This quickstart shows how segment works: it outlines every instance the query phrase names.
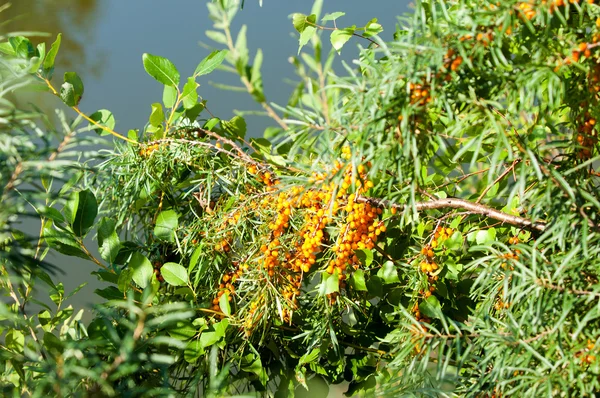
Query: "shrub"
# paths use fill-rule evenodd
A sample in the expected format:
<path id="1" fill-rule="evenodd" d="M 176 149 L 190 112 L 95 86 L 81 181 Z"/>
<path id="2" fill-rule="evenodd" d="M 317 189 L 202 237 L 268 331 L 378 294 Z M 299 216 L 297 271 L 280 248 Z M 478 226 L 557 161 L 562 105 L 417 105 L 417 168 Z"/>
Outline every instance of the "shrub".
<path id="1" fill-rule="evenodd" d="M 144 130 L 117 134 L 111 113 L 105 109 L 86 117 L 77 108 L 84 86 L 75 72 L 66 73 L 59 91 L 51 77 L 60 36 L 48 52 L 21 36 L 0 45 L 12 84 L 25 80 L 44 85 L 80 116 L 71 125 L 63 117 L 63 143 L 80 135 L 76 125 L 84 118 L 98 134 L 111 134 L 117 139 L 98 165 L 58 161 L 65 144 L 40 151 L 33 143 L 46 138 L 30 114 L 11 113 L 3 122 L 3 140 L 11 144 L 1 175 L 11 175 L 3 192 L 3 287 L 15 304 L 1 306 L 5 319 L 3 384 L 22 393 L 101 391 L 105 394 L 254 394 L 286 396 L 315 376 L 332 383 L 349 382 L 347 394 L 496 396 L 591 395 L 599 390 L 597 354 L 600 247 L 598 235 L 600 210 L 597 131 L 599 78 L 598 55 L 600 8 L 591 1 L 418 1 L 412 14 L 401 19 L 392 41 L 386 43 L 376 35 L 383 29 L 374 19 L 362 27 L 339 27 L 343 12 L 320 16 L 321 1 L 316 2 L 311 13 L 291 16 L 299 37 L 301 57 L 292 59 L 300 79 L 286 107 L 269 103 L 262 87 L 262 51 L 250 57 L 243 27 L 235 36 L 230 24 L 240 4 L 225 0 L 207 4 L 215 27 L 206 33 L 218 46 L 186 81 L 167 58 L 144 53 L 144 69 L 164 87 L 162 102 L 155 102 Z M 61 307 L 65 292 L 47 274 L 43 257 L 49 249 L 93 261 L 107 287 L 97 292 L 105 300 L 88 326 Z M 276 123 L 260 138 L 246 138 L 248 127 L 240 114 L 227 121 L 211 114 L 197 91 L 197 79 L 217 68 L 239 74 L 241 85 Z M 43 228 L 30 249 L 12 223 L 27 202 L 41 219 Z M 24 309 L 37 279 L 49 285 L 58 308 L 29 317 Z M 332 70 L 335 54 L 351 39 L 367 45 L 343 77 Z M 101 259 L 93 257 L 82 238 L 95 233 Z M 32 198 L 22 196 L 18 183 L 33 185 Z M 49 153 L 55 169 L 36 167 Z M 323 34 L 334 48 L 326 55 L 323 50 Z"/>

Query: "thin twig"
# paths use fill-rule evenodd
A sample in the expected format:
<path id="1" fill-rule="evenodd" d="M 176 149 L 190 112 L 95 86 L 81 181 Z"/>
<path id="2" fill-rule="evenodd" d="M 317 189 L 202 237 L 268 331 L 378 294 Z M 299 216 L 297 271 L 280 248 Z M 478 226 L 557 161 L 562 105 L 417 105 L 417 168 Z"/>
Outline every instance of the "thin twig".
<path id="1" fill-rule="evenodd" d="M 447 208 L 465 209 L 477 214 L 498 220 L 504 223 L 516 226 L 542 231 L 546 228 L 546 223 L 537 221 L 532 221 L 522 217 L 511 215 L 484 205 L 457 198 L 445 198 L 443 199 L 438 199 L 425 202 L 416 202 L 414 205 L 417 211 Z M 407 210 L 407 206 L 403 204 L 399 204 L 383 199 L 379 199 L 361 196 L 357 196 L 356 201 L 358 202 L 369 203 L 378 207 L 395 208 L 402 211 Z"/>

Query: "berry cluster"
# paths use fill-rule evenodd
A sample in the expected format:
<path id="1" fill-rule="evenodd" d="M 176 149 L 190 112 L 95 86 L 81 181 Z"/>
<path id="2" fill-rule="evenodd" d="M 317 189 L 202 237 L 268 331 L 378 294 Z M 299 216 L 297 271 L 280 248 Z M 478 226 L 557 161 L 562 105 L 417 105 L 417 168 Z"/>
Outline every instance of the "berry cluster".
<path id="1" fill-rule="evenodd" d="M 439 269 L 439 265 L 434 261 L 435 254 L 433 250 L 440 246 L 443 241 L 447 239 L 454 233 L 454 229 L 448 228 L 438 227 L 435 232 L 430 244 L 426 245 L 421 249 L 421 253 L 424 257 L 420 264 L 419 264 L 421 271 L 431 276 Z"/>
<path id="2" fill-rule="evenodd" d="M 142 147 L 139 152 L 139 154 L 140 156 L 145 158 L 149 157 L 151 153 L 159 149 L 160 145 L 158 144 L 151 144 L 153 145 L 142 146 Z"/>
<path id="3" fill-rule="evenodd" d="M 580 125 L 577 132 L 576 139 L 577 144 L 578 148 L 577 153 L 577 158 L 582 160 L 586 160 L 591 158 L 593 148 L 598 140 L 597 133 L 595 128 L 596 120 L 586 113 L 583 121 Z"/>

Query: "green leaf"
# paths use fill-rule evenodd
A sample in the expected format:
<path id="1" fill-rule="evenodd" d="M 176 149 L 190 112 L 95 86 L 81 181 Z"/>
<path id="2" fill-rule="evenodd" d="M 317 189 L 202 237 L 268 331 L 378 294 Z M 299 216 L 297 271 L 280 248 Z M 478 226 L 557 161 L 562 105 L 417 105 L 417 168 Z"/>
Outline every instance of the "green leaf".
<path id="1" fill-rule="evenodd" d="M 116 122 L 114 116 L 110 111 L 105 109 L 101 109 L 93 113 L 90 118 L 99 124 L 104 126 L 112 130 L 114 130 Z M 110 134 L 108 132 L 100 128 L 95 128 L 95 132 L 102 136 Z M 92 124 L 89 125 L 92 126 Z"/>
<path id="2" fill-rule="evenodd" d="M 475 239 L 477 243 L 477 244 L 482 245 L 488 243 L 494 242 L 496 237 L 496 231 L 493 227 L 486 230 L 480 230 L 476 232 Z"/>
<path id="3" fill-rule="evenodd" d="M 190 109 L 195 106 L 198 102 L 198 97 L 197 88 L 199 85 L 191 76 L 186 83 L 183 88 L 182 97 L 183 105 L 185 109 Z"/>
<path id="4" fill-rule="evenodd" d="M 219 299 L 219 306 L 221 310 L 225 315 L 230 316 L 231 314 L 231 308 L 229 302 L 229 295 L 226 291 L 226 293 L 222 294 L 220 298 Z"/>
<path id="5" fill-rule="evenodd" d="M 182 320 L 178 320 L 175 324 L 171 326 L 167 329 L 167 333 L 172 337 L 179 340 L 187 340 L 194 337 L 197 333 L 197 328 L 190 321 Z"/>
<path id="6" fill-rule="evenodd" d="M 435 318 L 440 319 L 441 315 L 441 305 L 439 301 L 436 296 L 432 295 L 423 301 L 419 305 L 419 311 L 424 315 L 429 318 Z"/>
<path id="7" fill-rule="evenodd" d="M 316 32 L 316 27 L 314 26 L 316 23 L 316 15 L 312 14 L 308 16 L 300 13 L 294 13 L 292 17 L 293 24 L 296 30 L 300 33 L 298 54 L 300 52 L 301 48 L 308 43 L 308 42 Z"/>
<path id="8" fill-rule="evenodd" d="M 177 213 L 173 210 L 167 210 L 160 213 L 157 218 L 156 223 L 154 230 L 154 234 L 158 239 L 170 242 L 173 242 L 175 239 L 175 232 L 178 226 L 178 218 Z"/>
<path id="9" fill-rule="evenodd" d="M 60 97 L 63 102 L 68 106 L 72 107 L 77 105 L 74 86 L 70 83 L 67 82 L 63 83 L 60 89 Z"/>
<path id="10" fill-rule="evenodd" d="M 383 294 L 383 285 L 382 280 L 379 276 L 375 275 L 370 277 L 366 284 L 367 286 L 368 291 L 372 296 L 381 297 Z"/>
<path id="11" fill-rule="evenodd" d="M 149 118 L 149 122 L 151 126 L 158 127 L 162 126 L 163 121 L 164 123 L 165 117 L 162 106 L 160 103 L 154 103 L 152 104 L 151 105 L 151 114 Z"/>
<path id="12" fill-rule="evenodd" d="M 244 119 L 240 116 L 235 116 L 229 121 L 222 120 L 221 123 L 224 132 L 226 132 L 228 138 L 240 139 L 244 139 L 246 132 L 247 127 Z"/>
<path id="13" fill-rule="evenodd" d="M 84 88 L 83 83 L 81 79 L 76 72 L 66 72 L 64 75 L 64 82 L 65 82 L 61 88 L 61 99 L 69 106 L 77 106 L 82 98 L 84 92 Z M 63 97 L 63 88 L 65 88 L 66 91 Z"/>
<path id="14" fill-rule="evenodd" d="M 355 253 L 361 262 L 361 264 L 365 265 L 366 267 L 370 266 L 373 260 L 373 254 L 372 250 L 368 249 L 359 249 L 355 250 Z"/>
<path id="15" fill-rule="evenodd" d="M 180 80 L 180 75 L 174 64 L 166 58 L 147 53 L 143 53 L 143 66 L 147 73 L 159 82 L 165 85 L 177 87 Z"/>
<path id="16" fill-rule="evenodd" d="M 329 13 L 324 16 L 321 21 L 322 22 L 330 21 L 334 21 L 338 18 L 343 16 L 346 14 L 343 12 L 332 12 L 334 13 Z"/>
<path id="17" fill-rule="evenodd" d="M 14 329 L 10 329 L 6 334 L 4 340 L 4 344 L 8 349 L 18 353 L 22 353 L 24 346 L 24 339 L 25 341 L 24 335 L 21 331 Z"/>
<path id="18" fill-rule="evenodd" d="M 194 73 L 195 77 L 204 75 L 208 74 L 218 67 L 223 61 L 228 54 L 229 50 L 216 50 L 211 53 L 199 63 Z"/>
<path id="19" fill-rule="evenodd" d="M 360 269 L 354 271 L 351 277 L 351 284 L 354 290 L 361 291 L 366 291 L 368 290 L 366 284 L 364 274 L 364 272 Z"/>
<path id="20" fill-rule="evenodd" d="M 323 294 L 328 295 L 326 294 L 331 294 L 335 292 L 339 292 L 339 280 L 338 271 L 336 268 L 332 274 L 325 272 L 322 273 L 322 282 L 325 286 Z"/>
<path id="21" fill-rule="evenodd" d="M 113 286 L 109 286 L 109 287 L 102 289 L 97 289 L 93 292 L 95 293 L 99 296 L 107 300 L 122 300 L 124 295 L 123 294 L 123 293 L 119 291 L 117 287 Z"/>
<path id="22" fill-rule="evenodd" d="M 386 261 L 376 275 L 383 280 L 385 284 L 396 283 L 400 281 L 398 275 L 397 270 L 393 262 L 388 260 Z"/>
<path id="23" fill-rule="evenodd" d="M 54 69 L 55 59 L 58 53 L 61 43 L 62 36 L 59 32 L 56 39 L 53 43 L 44 60 L 43 65 L 43 74 L 49 79 L 51 79 Z"/>
<path id="24" fill-rule="evenodd" d="M 23 36 L 14 36 L 9 38 L 9 42 L 14 50 L 16 56 L 22 58 L 29 59 L 35 55 L 35 50 L 31 41 L 27 38 Z"/>
<path id="25" fill-rule="evenodd" d="M 212 131 L 215 126 L 221 121 L 219 118 L 214 117 L 206 121 L 204 125 L 203 124 L 203 129 L 207 130 Z"/>
<path id="26" fill-rule="evenodd" d="M 16 56 L 15 50 L 9 42 L 3 42 L 1 43 L 0 44 L 0 52 L 10 56 Z"/>
<path id="27" fill-rule="evenodd" d="M 195 363 L 200 357 L 200 356 L 204 354 L 204 350 L 201 344 L 200 339 L 194 339 L 188 343 L 184 351 L 184 358 L 186 362 L 191 363 Z"/>
<path id="28" fill-rule="evenodd" d="M 213 325 L 208 329 L 202 332 L 200 336 L 200 347 L 205 348 L 214 344 L 224 337 L 227 328 L 229 324 L 229 319 L 224 319 L 219 322 Z"/>
<path id="29" fill-rule="evenodd" d="M 443 246 L 451 250 L 456 250 L 461 248 L 462 247 L 464 238 L 462 233 L 458 231 L 455 231 L 450 237 L 443 242 Z"/>
<path id="30" fill-rule="evenodd" d="M 77 192 L 76 192 L 71 196 L 77 196 L 77 203 L 76 212 L 71 225 L 74 233 L 77 237 L 82 237 L 90 230 L 94 223 L 98 211 L 97 202 L 94 194 L 89 189 Z"/>
<path id="31" fill-rule="evenodd" d="M 133 269 L 133 274 L 132 278 L 135 283 L 142 288 L 146 287 L 150 281 L 151 278 L 154 273 L 152 265 L 148 259 L 142 254 L 136 251 L 132 256 L 129 262 L 128 266 Z"/>
<path id="32" fill-rule="evenodd" d="M 118 281 L 117 284 L 119 291 L 124 292 L 128 291 L 132 280 L 133 278 L 134 270 L 131 268 L 125 268 L 119 275 Z"/>
<path id="33" fill-rule="evenodd" d="M 118 256 L 121 246 L 120 239 L 115 229 L 116 221 L 109 218 L 105 217 L 100 220 L 98 228 L 98 243 L 100 256 L 111 265 Z"/>
<path id="34" fill-rule="evenodd" d="M 174 105 L 176 101 L 177 97 L 177 91 L 176 87 L 165 85 L 163 91 L 163 95 L 162 99 L 164 104 L 166 108 L 172 108 Z"/>
<path id="35" fill-rule="evenodd" d="M 383 30 L 382 26 L 378 23 L 377 22 L 377 18 L 374 18 L 366 24 L 364 30 L 363 37 L 370 37 L 378 34 L 382 32 Z"/>
<path id="36" fill-rule="evenodd" d="M 351 27 L 347 28 L 339 29 L 332 32 L 330 38 L 331 43 L 333 47 L 339 54 L 342 48 L 347 41 L 351 38 L 354 33 L 355 29 Z"/>
<path id="37" fill-rule="evenodd" d="M 170 262 L 164 264 L 161 268 L 161 274 L 166 282 L 170 285 L 175 286 L 183 286 L 187 285 L 188 281 L 188 277 L 187 272 L 185 268 L 179 264 Z"/>

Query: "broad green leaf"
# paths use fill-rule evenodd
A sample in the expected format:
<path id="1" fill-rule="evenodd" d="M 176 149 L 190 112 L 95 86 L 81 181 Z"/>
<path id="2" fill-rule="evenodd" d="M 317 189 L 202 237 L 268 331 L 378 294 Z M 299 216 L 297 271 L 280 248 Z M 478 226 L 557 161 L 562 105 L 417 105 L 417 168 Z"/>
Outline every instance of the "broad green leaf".
<path id="1" fill-rule="evenodd" d="M 213 325 L 208 329 L 203 331 L 200 336 L 200 347 L 205 348 L 214 344 L 224 337 L 227 328 L 229 324 L 229 319 L 224 319 L 219 322 Z"/>
<path id="2" fill-rule="evenodd" d="M 346 42 L 351 38 L 354 33 L 355 29 L 351 27 L 347 28 L 339 29 L 332 32 L 330 38 L 331 43 L 334 49 L 339 53 Z"/>
<path id="3" fill-rule="evenodd" d="M 25 341 L 24 335 L 21 331 L 14 329 L 9 329 L 4 338 L 4 344 L 8 349 L 20 354 L 22 353 L 24 346 L 24 339 Z"/>
<path id="4" fill-rule="evenodd" d="M 112 264 L 118 255 L 121 247 L 120 239 L 115 229 L 116 221 L 109 218 L 105 217 L 100 220 L 98 228 L 98 240 L 100 256 L 109 263 Z"/>
<path id="5" fill-rule="evenodd" d="M 49 246 L 59 252 L 68 256 L 74 256 L 89 260 L 89 256 L 81 249 L 81 246 L 70 233 L 66 233 L 62 231 L 58 231 L 52 228 L 52 222 L 48 221 L 44 226 L 44 234 L 43 232 L 44 239 Z"/>
<path id="6" fill-rule="evenodd" d="M 123 294 L 117 287 L 113 286 L 109 286 L 109 287 L 102 289 L 97 289 L 93 292 L 95 293 L 99 296 L 107 300 L 122 300 L 124 296 Z"/>
<path id="7" fill-rule="evenodd" d="M 22 58 L 28 59 L 34 56 L 35 52 L 33 45 L 29 39 L 23 36 L 13 36 L 9 38 L 9 42 L 14 50 L 16 56 Z"/>
<path id="8" fill-rule="evenodd" d="M 158 127 L 162 126 L 162 124 L 165 120 L 165 117 L 162 106 L 160 103 L 154 103 L 152 104 L 151 105 L 151 114 L 149 118 L 149 122 L 151 126 Z"/>
<path id="9" fill-rule="evenodd" d="M 475 236 L 477 244 L 481 245 L 495 241 L 496 234 L 496 230 L 493 227 L 486 230 L 481 230 L 477 231 L 476 236 Z"/>
<path id="10" fill-rule="evenodd" d="M 194 73 L 194 77 L 205 75 L 211 72 L 219 66 L 223 61 L 228 54 L 228 50 L 216 50 L 211 52 L 208 56 L 199 63 Z"/>
<path id="11" fill-rule="evenodd" d="M 373 260 L 373 254 L 372 250 L 368 249 L 358 249 L 354 251 L 356 252 L 355 253 L 361 262 L 364 266 L 369 267 L 371 264 Z"/>
<path id="12" fill-rule="evenodd" d="M 128 291 L 132 280 L 133 278 L 134 271 L 133 269 L 128 267 L 121 271 L 119 275 L 118 281 L 117 284 L 119 291 L 124 292 Z"/>
<path id="13" fill-rule="evenodd" d="M 192 121 L 196 120 L 201 112 L 205 109 L 206 101 L 207 100 L 204 100 L 199 103 L 197 103 L 192 107 L 191 108 L 186 110 L 185 113 L 185 117 Z"/>
<path id="14" fill-rule="evenodd" d="M 393 262 L 388 260 L 382 266 L 376 275 L 383 280 L 385 284 L 395 283 L 399 282 L 399 279 L 396 267 Z"/>
<path id="15" fill-rule="evenodd" d="M 74 86 L 71 83 L 65 82 L 61 85 L 60 92 L 60 97 L 63 102 L 64 103 L 68 106 L 73 107 L 77 105 Z"/>
<path id="16" fill-rule="evenodd" d="M 324 16 L 321 21 L 322 22 L 330 21 L 334 21 L 338 18 L 343 16 L 346 14 L 343 12 L 332 12 L 334 13 L 329 13 Z"/>
<path id="17" fill-rule="evenodd" d="M 89 190 L 80 191 L 73 194 L 78 196 L 78 204 L 76 213 L 72 223 L 72 229 L 76 236 L 82 237 L 90 230 L 94 223 L 98 210 L 96 198 L 94 194 Z"/>
<path id="18" fill-rule="evenodd" d="M 379 276 L 375 275 L 374 275 L 369 278 L 369 279 L 366 284 L 369 293 L 373 296 L 381 297 L 383 293 L 383 285 L 382 280 Z"/>
<path id="19" fill-rule="evenodd" d="M 298 55 L 300 52 L 302 47 L 307 44 L 316 32 L 316 15 L 312 14 L 308 16 L 303 14 L 297 13 L 292 15 L 293 24 L 296 30 L 300 33 Z"/>
<path id="20" fill-rule="evenodd" d="M 193 79 L 195 78 L 190 77 L 187 82 L 184 86 L 182 94 L 182 99 L 183 105 L 185 109 L 190 109 L 195 106 L 198 102 L 198 98 L 197 87 L 200 85 Z"/>
<path id="21" fill-rule="evenodd" d="M 222 120 L 221 123 L 223 131 L 227 133 L 228 138 L 240 139 L 244 139 L 246 132 L 247 127 L 244 119 L 240 116 L 234 116 L 230 121 Z"/>
<path id="22" fill-rule="evenodd" d="M 0 52 L 7 55 L 11 56 L 15 56 L 16 54 L 14 49 L 9 42 L 2 42 L 4 43 L 0 43 Z"/>
<path id="23" fill-rule="evenodd" d="M 180 80 L 180 75 L 174 64 L 166 58 L 147 53 L 143 53 L 143 66 L 147 73 L 159 82 L 165 85 L 177 87 Z"/>
<path id="24" fill-rule="evenodd" d="M 84 88 L 83 83 L 81 79 L 76 72 L 66 72 L 64 75 L 64 80 L 65 84 L 61 88 L 61 97 L 65 103 L 69 106 L 77 106 L 82 98 L 84 92 Z M 72 86 L 72 99 L 73 103 L 71 103 L 71 91 L 69 90 L 69 94 L 65 94 L 66 98 L 63 95 L 63 89 L 66 83 Z"/>
<path id="25" fill-rule="evenodd" d="M 104 126 L 114 131 L 115 125 L 115 120 L 114 115 L 110 111 L 105 109 L 101 109 L 93 113 L 90 118 L 99 124 Z M 110 134 L 108 132 L 100 128 L 95 128 L 94 131 L 102 136 Z"/>
<path id="26" fill-rule="evenodd" d="M 175 232 L 178 226 L 178 218 L 177 213 L 173 210 L 167 210 L 160 213 L 157 218 L 155 227 L 154 229 L 154 233 L 157 238 L 165 241 L 172 242 L 175 240 Z"/>
<path id="27" fill-rule="evenodd" d="M 45 76 L 49 79 L 51 79 L 54 69 L 55 59 L 58 53 L 61 44 L 61 40 L 62 36 L 59 32 L 56 39 L 51 46 L 51 47 L 43 62 L 43 72 Z"/>
<path id="28" fill-rule="evenodd" d="M 226 293 L 222 294 L 220 298 L 219 299 L 219 306 L 221 310 L 225 315 L 230 316 L 231 314 L 231 308 L 229 302 L 229 295 L 226 291 Z"/>
<path id="29" fill-rule="evenodd" d="M 217 124 L 221 121 L 220 119 L 215 117 L 208 120 L 207 120 L 203 126 L 203 129 L 207 130 L 212 131 Z"/>
<path id="30" fill-rule="evenodd" d="M 424 315 L 429 318 L 435 318 L 439 319 L 441 314 L 441 305 L 439 301 L 436 296 L 432 295 L 423 301 L 419 305 L 419 311 Z"/>
<path id="31" fill-rule="evenodd" d="M 361 291 L 366 291 L 368 290 L 366 284 L 364 274 L 364 272 L 360 269 L 354 271 L 351 277 L 351 284 L 354 290 Z"/>
<path id="32" fill-rule="evenodd" d="M 197 328 L 193 325 L 191 321 L 179 320 L 175 324 L 171 326 L 167 329 L 167 333 L 172 337 L 179 340 L 187 340 L 194 337 L 197 333 Z"/>
<path id="33" fill-rule="evenodd" d="M 169 285 L 176 286 L 183 286 L 187 285 L 188 281 L 188 277 L 187 272 L 185 268 L 179 264 L 171 262 L 168 262 L 163 265 L 160 270 L 162 275 L 164 279 Z"/>
<path id="34" fill-rule="evenodd" d="M 191 363 L 195 363 L 200 357 L 200 356 L 204 354 L 204 350 L 201 344 L 200 339 L 194 339 L 188 343 L 184 351 L 184 358 L 186 362 Z"/>
<path id="35" fill-rule="evenodd" d="M 325 295 L 334 293 L 339 291 L 339 279 L 338 272 L 339 272 L 336 268 L 333 273 L 334 274 L 328 274 L 327 272 L 323 272 L 323 282 L 325 285 L 324 293 Z"/>
<path id="36" fill-rule="evenodd" d="M 148 284 L 154 272 L 152 265 L 148 259 L 142 254 L 136 251 L 132 256 L 129 262 L 128 266 L 133 269 L 133 274 L 132 278 L 135 283 L 142 288 L 145 288 Z"/>
<path id="37" fill-rule="evenodd" d="M 177 91 L 176 87 L 165 85 L 163 91 L 163 95 L 162 99 L 164 104 L 166 108 L 172 108 L 174 105 L 176 101 L 177 97 Z"/>
<path id="38" fill-rule="evenodd" d="M 365 28 L 363 35 L 365 37 L 370 37 L 378 34 L 382 32 L 383 30 L 382 26 L 378 23 L 377 22 L 377 18 L 374 18 L 366 24 L 364 30 Z"/>
<path id="39" fill-rule="evenodd" d="M 443 242 L 443 246 L 451 250 L 456 250 L 461 248 L 463 243 L 463 236 L 461 232 L 457 231 L 455 231 L 450 237 Z"/>

